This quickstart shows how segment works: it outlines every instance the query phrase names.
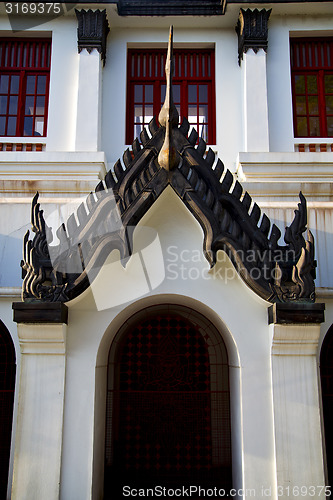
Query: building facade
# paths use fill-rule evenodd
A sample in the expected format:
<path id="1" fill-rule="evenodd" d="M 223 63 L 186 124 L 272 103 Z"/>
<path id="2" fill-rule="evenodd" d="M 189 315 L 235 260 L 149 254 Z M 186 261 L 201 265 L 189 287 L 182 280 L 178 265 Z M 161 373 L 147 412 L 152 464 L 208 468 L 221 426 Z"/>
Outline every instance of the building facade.
<path id="1" fill-rule="evenodd" d="M 333 169 L 333 6 L 331 2 L 256 2 L 205 0 L 121 0 L 114 2 L 48 3 L 3 3 L 0 7 L 0 168 L 1 208 L 0 337 L 1 499 L 106 499 L 157 494 L 165 487 L 167 496 L 212 496 L 214 488 L 228 498 L 327 498 L 332 483 L 333 443 L 331 434 L 333 367 L 332 173 Z"/>

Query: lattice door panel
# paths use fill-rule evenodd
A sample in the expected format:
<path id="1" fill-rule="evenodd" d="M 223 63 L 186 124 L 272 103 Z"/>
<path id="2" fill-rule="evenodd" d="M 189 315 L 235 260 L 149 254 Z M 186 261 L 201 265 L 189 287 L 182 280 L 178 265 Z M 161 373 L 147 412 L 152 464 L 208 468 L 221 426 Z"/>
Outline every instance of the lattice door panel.
<path id="1" fill-rule="evenodd" d="M 106 463 L 110 481 L 105 482 L 114 488 L 115 484 L 111 478 L 118 478 L 119 483 L 128 484 L 129 480 L 138 487 L 151 487 L 160 484 L 173 488 L 188 485 L 229 487 L 231 476 L 230 422 L 228 382 L 225 390 L 211 390 L 219 387 L 216 378 L 219 371 L 228 378 L 228 365 L 219 362 L 217 348 L 209 345 L 208 334 L 202 333 L 199 328 L 179 315 L 161 314 L 155 317 L 140 322 L 126 334 L 112 366 L 115 376 L 115 386 L 108 391 L 107 412 L 107 424 Z"/>

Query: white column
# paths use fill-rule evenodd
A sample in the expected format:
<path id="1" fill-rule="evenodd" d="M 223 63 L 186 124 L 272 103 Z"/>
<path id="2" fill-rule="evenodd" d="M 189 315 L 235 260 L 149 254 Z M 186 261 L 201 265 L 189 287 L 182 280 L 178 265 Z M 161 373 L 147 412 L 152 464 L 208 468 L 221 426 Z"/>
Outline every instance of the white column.
<path id="1" fill-rule="evenodd" d="M 241 7 L 239 14 L 236 30 L 238 37 L 238 60 L 242 70 L 243 98 L 244 148 L 246 152 L 269 152 L 269 137 L 268 114 L 267 89 L 266 60 L 266 52 L 268 45 L 268 21 L 270 16 L 271 10 L 261 9 L 242 9 Z"/>
<path id="2" fill-rule="evenodd" d="M 325 485 L 323 456 L 319 393 L 318 386 L 317 354 L 320 324 L 271 324 L 273 341 L 272 352 L 272 366 L 275 430 L 277 466 L 277 478 L 279 499 L 288 499 L 302 496 L 306 498 L 312 497 L 325 499 L 324 489 L 319 489 Z"/>
<path id="3" fill-rule="evenodd" d="M 79 55 L 79 76 L 78 87 L 77 110 L 75 149 L 77 151 L 98 151 L 100 148 L 101 124 L 101 85 L 102 63 L 100 54 L 96 48 L 90 53 L 84 48 Z"/>
<path id="4" fill-rule="evenodd" d="M 256 54 L 252 48 L 243 54 L 242 66 L 244 115 L 244 130 L 245 152 L 269 152 L 269 147 L 268 105 L 267 94 L 266 57 L 265 49 L 260 48 Z"/>
<path id="5" fill-rule="evenodd" d="M 106 10 L 85 10 L 75 11 L 78 22 L 79 75 L 78 88 L 77 113 L 75 145 L 75 151 L 98 151 L 100 147 L 101 123 L 101 97 L 102 64 L 105 64 L 106 54 L 106 43 L 109 27 L 106 14 Z"/>
<path id="6" fill-rule="evenodd" d="M 59 500 L 62 440 L 64 400 L 65 370 L 65 353 L 66 325 L 62 323 L 58 324 L 35 324 L 19 323 L 18 328 L 18 334 L 21 350 L 21 364 L 15 449 L 12 493 L 11 500 Z"/>

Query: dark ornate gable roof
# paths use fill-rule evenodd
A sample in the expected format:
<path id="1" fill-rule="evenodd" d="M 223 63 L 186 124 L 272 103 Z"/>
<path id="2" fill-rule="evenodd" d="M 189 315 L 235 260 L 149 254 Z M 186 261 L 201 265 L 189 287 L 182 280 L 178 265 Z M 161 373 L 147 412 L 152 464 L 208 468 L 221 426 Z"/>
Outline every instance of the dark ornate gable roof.
<path id="1" fill-rule="evenodd" d="M 259 296 L 271 302 L 314 301 L 314 285 L 315 269 L 313 237 L 308 230 L 308 240 L 303 239 L 307 221 L 306 200 L 300 192 L 300 202 L 293 221 L 286 229 L 284 237 L 286 245 L 278 245 L 281 233 L 275 224 L 271 225 L 270 221 L 230 172 L 208 147 L 193 128 L 189 135 L 189 122 L 185 119 L 178 127 L 178 114 L 173 104 L 171 78 L 172 45 L 170 43 L 167 72 L 168 77 L 166 101 L 159 116 L 160 126 L 154 118 L 149 125 L 149 132 L 145 128 L 140 136 L 124 154 L 122 163 L 119 159 L 114 167 L 96 187 L 95 194 L 87 196 L 86 207 L 82 203 L 77 212 L 78 224 L 74 215 L 56 231 L 61 244 L 50 248 L 52 237 L 39 206 L 37 192 L 32 205 L 32 229 L 35 235 L 31 242 L 28 231 L 24 239 L 23 278 L 23 298 L 27 301 L 68 301 L 78 296 L 88 287 L 112 250 L 118 249 L 124 262 L 131 255 L 133 230 L 166 187 L 170 185 L 200 224 L 204 233 L 203 251 L 211 266 L 215 265 L 217 250 L 223 250 L 228 254 L 241 277 Z"/>

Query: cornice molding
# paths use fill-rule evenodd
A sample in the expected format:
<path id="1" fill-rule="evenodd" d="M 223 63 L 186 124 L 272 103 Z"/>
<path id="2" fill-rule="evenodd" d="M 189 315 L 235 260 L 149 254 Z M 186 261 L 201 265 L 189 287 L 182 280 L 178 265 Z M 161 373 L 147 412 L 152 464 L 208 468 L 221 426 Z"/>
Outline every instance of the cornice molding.
<path id="1" fill-rule="evenodd" d="M 238 61 L 240 66 L 243 58 L 243 54 L 247 52 L 251 48 L 256 54 L 260 48 L 267 51 L 268 43 L 268 21 L 272 9 L 267 10 L 263 9 L 259 10 L 243 9 L 241 7 L 238 20 L 235 30 L 238 36 Z"/>
<path id="2" fill-rule="evenodd" d="M 18 336 L 21 353 L 24 355 L 53 355 L 65 357 L 66 352 L 66 348 L 67 324 L 30 324 L 23 321 L 17 325 Z"/>
<path id="3" fill-rule="evenodd" d="M 270 328 L 272 332 L 272 356 L 276 357 L 275 360 L 281 356 L 304 357 L 304 356 L 316 358 L 318 354 L 318 345 L 320 337 L 320 324 L 312 323 L 307 324 L 291 324 L 287 325 L 277 324 L 271 324 Z"/>
<path id="4" fill-rule="evenodd" d="M 101 57 L 104 66 L 105 65 L 106 55 L 106 42 L 107 36 L 110 30 L 108 23 L 105 9 L 102 11 L 98 9 L 94 11 L 90 10 L 80 10 L 75 9 L 78 22 L 78 27 L 77 31 L 78 37 L 78 50 L 79 54 L 85 48 L 90 54 L 94 48 L 101 54 Z"/>
<path id="5" fill-rule="evenodd" d="M 36 191 L 36 183 L 40 191 L 45 197 L 49 195 L 62 197 L 71 196 L 77 197 L 80 193 L 87 194 L 95 188 L 97 182 L 106 175 L 106 158 L 103 152 L 58 152 L 28 153 L 22 153 L 2 153 L 0 167 L 0 192 L 2 197 L 10 197 L 14 203 L 17 197 L 26 197 L 30 201 Z"/>
<path id="6" fill-rule="evenodd" d="M 282 201 L 293 200 L 297 197 L 300 189 L 306 197 L 309 207 L 314 203 L 324 203 L 329 204 L 332 198 L 333 182 L 333 153 L 312 153 L 284 152 L 282 153 L 239 153 L 237 161 L 237 177 L 244 187 L 249 190 L 254 197 L 259 200 L 268 200 L 273 199 Z"/>

